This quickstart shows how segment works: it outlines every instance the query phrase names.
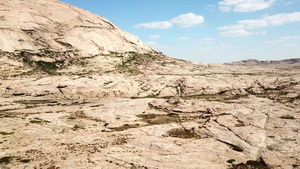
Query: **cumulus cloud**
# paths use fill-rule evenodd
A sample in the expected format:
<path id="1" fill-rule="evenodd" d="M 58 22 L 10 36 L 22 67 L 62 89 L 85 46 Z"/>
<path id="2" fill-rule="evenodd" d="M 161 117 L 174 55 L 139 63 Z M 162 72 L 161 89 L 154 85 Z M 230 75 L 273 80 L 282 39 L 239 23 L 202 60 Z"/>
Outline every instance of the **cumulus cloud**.
<path id="1" fill-rule="evenodd" d="M 270 7 L 276 0 L 224 0 L 220 2 L 218 2 L 220 11 L 224 12 L 228 12 L 232 10 L 236 12 L 251 12 L 265 9 Z"/>
<path id="2" fill-rule="evenodd" d="M 191 13 L 187 13 L 189 14 L 184 14 L 174 18 L 170 20 L 170 22 L 176 24 L 180 27 L 187 28 L 185 27 L 190 27 L 204 23 L 204 17 L 200 15 L 198 15 Z"/>
<path id="3" fill-rule="evenodd" d="M 234 37 L 247 36 L 251 35 L 251 33 L 245 30 L 241 30 L 243 29 L 239 30 L 233 30 L 225 31 L 220 33 L 221 36 L 227 36 Z"/>
<path id="4" fill-rule="evenodd" d="M 161 37 L 158 35 L 150 35 L 149 38 L 152 39 L 157 39 Z"/>
<path id="5" fill-rule="evenodd" d="M 185 28 L 195 26 L 204 23 L 204 17 L 200 15 L 197 15 L 193 13 L 186 13 L 188 14 L 183 14 L 173 18 L 168 21 L 162 21 L 145 23 L 141 23 L 134 26 L 136 28 L 141 28 L 160 29 L 167 29 L 173 27 L 174 23 L 175 24 L 180 27 Z"/>
<path id="6" fill-rule="evenodd" d="M 203 38 L 202 41 L 213 41 L 215 39 L 209 38 Z"/>
<path id="7" fill-rule="evenodd" d="M 248 36 L 254 34 L 266 34 L 266 32 L 265 31 L 261 32 L 250 32 L 250 30 L 273 26 L 277 26 L 300 21 L 300 12 L 296 12 L 292 13 L 282 13 L 270 16 L 267 15 L 262 17 L 261 19 L 253 20 L 241 20 L 237 22 L 237 24 L 226 26 L 218 27 L 217 30 L 221 31 L 220 35 L 223 36 Z"/>
<path id="8" fill-rule="evenodd" d="M 174 25 L 171 22 L 167 21 L 161 21 L 157 22 L 143 23 L 138 24 L 133 27 L 138 28 L 144 28 L 159 29 L 167 29 L 172 27 Z"/>
<path id="9" fill-rule="evenodd" d="M 285 37 L 281 37 L 280 39 L 287 40 L 300 39 L 300 36 L 283 36 Z"/>
<path id="10" fill-rule="evenodd" d="M 187 37 L 179 37 L 176 39 L 181 40 L 187 40 L 191 38 Z"/>
<path id="11" fill-rule="evenodd" d="M 285 0 L 284 3 L 284 5 L 289 5 L 293 4 L 298 1 L 300 0 Z"/>

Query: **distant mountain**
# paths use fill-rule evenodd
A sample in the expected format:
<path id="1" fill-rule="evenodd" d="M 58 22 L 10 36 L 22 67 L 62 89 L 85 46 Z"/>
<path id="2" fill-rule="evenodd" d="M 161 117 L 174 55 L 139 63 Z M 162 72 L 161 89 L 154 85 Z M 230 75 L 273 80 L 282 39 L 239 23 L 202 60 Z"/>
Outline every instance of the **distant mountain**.
<path id="1" fill-rule="evenodd" d="M 286 65 L 297 66 L 299 65 L 300 67 L 300 58 L 294 58 L 290 59 L 279 60 L 273 61 L 275 60 L 267 61 L 262 61 L 254 59 L 251 59 L 234 62 L 226 63 L 224 64 L 228 65 L 242 65 L 246 66 L 259 65 Z"/>
<path id="2" fill-rule="evenodd" d="M 123 53 L 128 52 L 147 53 L 156 51 L 144 43 L 135 36 L 124 31 L 119 28 L 107 19 L 87 11 L 61 2 L 56 0 L 10 0 L 0 2 L 0 50 L 7 52 L 13 52 L 17 50 L 25 50 L 38 51 L 42 49 L 45 49 L 58 52 L 71 51 L 76 51 L 80 56 L 102 54 L 113 52 Z"/>

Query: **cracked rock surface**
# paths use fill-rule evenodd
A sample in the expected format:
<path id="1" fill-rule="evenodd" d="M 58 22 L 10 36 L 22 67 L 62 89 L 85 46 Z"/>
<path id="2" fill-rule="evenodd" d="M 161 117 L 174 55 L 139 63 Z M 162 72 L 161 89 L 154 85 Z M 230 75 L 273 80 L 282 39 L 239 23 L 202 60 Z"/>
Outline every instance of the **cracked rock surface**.
<path id="1" fill-rule="evenodd" d="M 137 66 L 130 62 L 127 67 L 134 68 L 134 72 L 126 70 L 119 65 L 128 60 L 131 56 L 118 57 L 114 56 L 102 55 L 87 59 L 85 65 L 76 64 L 64 66 L 50 75 L 37 67 L 32 67 L 13 57 L 11 53 L 3 53 L 1 62 L 0 119 L 1 128 L 0 143 L 0 167 L 5 168 L 136 168 L 237 168 L 241 167 L 280 168 L 299 168 L 300 139 L 299 68 L 295 64 L 287 67 L 273 66 L 241 66 L 209 65 L 178 60 L 162 56 L 145 63 L 145 67 Z M 101 66 L 96 61 L 103 57 Z M 99 67 L 98 72 L 94 71 Z"/>
<path id="2" fill-rule="evenodd" d="M 298 58 L 287 61 L 261 62 L 252 60 L 228 64 L 205 64 L 173 59 L 153 50 L 135 37 L 121 30 L 104 18 L 54 0 L 10 0 L 6 2 L 0 2 L 0 153 L 0 169 L 40 168 L 44 169 L 73 168 L 71 169 L 94 168 L 154 169 L 158 168 L 191 169 L 295 169 L 300 167 L 300 63 Z"/>

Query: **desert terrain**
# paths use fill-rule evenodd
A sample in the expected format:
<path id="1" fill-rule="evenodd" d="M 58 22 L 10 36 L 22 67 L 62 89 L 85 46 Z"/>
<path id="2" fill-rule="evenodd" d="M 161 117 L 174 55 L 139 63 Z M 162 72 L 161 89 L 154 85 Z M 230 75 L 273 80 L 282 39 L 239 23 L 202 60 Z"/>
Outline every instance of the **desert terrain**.
<path id="1" fill-rule="evenodd" d="M 300 58 L 281 61 L 264 61 L 250 60 L 225 64 L 205 64 L 171 58 L 151 48 L 132 35 L 121 30 L 111 22 L 86 11 L 54 0 L 48 1 L 22 1 L 13 0 L 8 3 L 0 3 L 0 9 L 9 9 L 0 11 L 0 133 L 0 169 L 8 169 L 39 168 L 43 169 L 86 168 L 150 168 L 191 168 L 272 169 L 289 169 L 300 168 Z M 70 9 L 69 22 L 53 14 Z M 24 16 L 31 15 L 17 21 L 10 18 L 17 18 L 23 6 L 29 7 L 22 11 Z M 52 8 L 42 14 L 45 4 Z M 15 12 L 6 12 L 13 7 Z M 82 20 L 83 16 L 92 19 Z M 95 37 L 95 30 L 100 37 Z M 80 44 L 79 39 L 85 41 Z"/>

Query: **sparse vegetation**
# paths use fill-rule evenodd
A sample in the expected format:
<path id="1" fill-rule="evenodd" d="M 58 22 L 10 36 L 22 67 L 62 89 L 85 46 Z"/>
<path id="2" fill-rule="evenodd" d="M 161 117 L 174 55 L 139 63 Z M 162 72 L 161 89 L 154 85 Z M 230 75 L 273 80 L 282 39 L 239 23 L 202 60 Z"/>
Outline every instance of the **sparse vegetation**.
<path id="1" fill-rule="evenodd" d="M 159 59 L 159 57 L 149 54 L 142 54 L 134 52 L 129 52 L 125 54 L 129 56 L 126 57 L 122 57 L 122 61 L 120 65 L 117 66 L 117 70 L 118 69 L 120 73 L 138 74 L 140 73 L 140 70 L 138 68 L 138 66 L 142 65 L 146 65 L 145 66 L 153 62 L 154 61 Z"/>
<path id="2" fill-rule="evenodd" d="M 246 126 L 244 122 L 240 120 L 237 120 L 238 124 L 235 124 L 235 127 L 241 127 Z"/>
<path id="3" fill-rule="evenodd" d="M 35 124 L 43 124 L 50 123 L 50 121 L 44 120 L 39 118 L 35 118 L 31 120 L 28 122 Z"/>
<path id="4" fill-rule="evenodd" d="M 194 138 L 199 139 L 202 137 L 194 132 L 195 131 L 180 128 L 178 129 L 173 129 L 169 131 L 168 130 L 168 135 L 171 137 L 175 137 L 179 138 L 188 139 Z"/>
<path id="5" fill-rule="evenodd" d="M 171 113 L 166 115 L 164 114 L 144 114 L 136 116 L 143 119 L 142 120 L 146 122 L 150 125 L 161 124 L 166 124 L 174 122 L 176 122 L 180 121 L 180 116 L 175 114 L 171 114 Z"/>
<path id="6" fill-rule="evenodd" d="M 24 163 L 28 163 L 32 160 L 28 159 L 23 159 L 21 160 L 20 161 L 20 162 Z"/>
<path id="7" fill-rule="evenodd" d="M 106 86 L 114 82 L 112 81 L 108 81 L 104 83 L 103 86 Z"/>
<path id="8" fill-rule="evenodd" d="M 113 141 L 112 144 L 113 145 L 122 145 L 128 143 L 128 141 L 126 137 L 119 137 Z"/>
<path id="9" fill-rule="evenodd" d="M 239 152 L 243 152 L 244 150 L 240 147 L 236 145 L 232 145 L 232 149 Z"/>
<path id="10" fill-rule="evenodd" d="M 294 116 L 286 115 L 282 116 L 279 117 L 282 119 L 288 119 L 292 120 L 295 119 Z"/>
<path id="11" fill-rule="evenodd" d="M 8 156 L 0 158 L 0 164 L 6 164 L 11 163 L 9 162 L 13 160 L 12 159 L 16 157 L 13 156 Z"/>
<path id="12" fill-rule="evenodd" d="M 55 74 L 58 69 L 59 69 L 58 64 L 62 64 L 64 62 L 49 62 L 41 61 L 37 61 L 36 63 L 37 69 L 38 69 L 49 74 Z"/>
<path id="13" fill-rule="evenodd" d="M 84 128 L 76 124 L 77 125 L 74 125 L 72 129 L 75 131 L 80 129 L 84 129 Z"/>
<path id="14" fill-rule="evenodd" d="M 5 132 L 1 131 L 0 134 L 1 135 L 10 135 L 15 133 L 13 132 Z"/>
<path id="15" fill-rule="evenodd" d="M 131 128 L 135 128 L 139 127 L 139 124 L 125 124 L 119 127 L 111 128 L 109 128 L 113 131 L 123 131 Z"/>
<path id="16" fill-rule="evenodd" d="M 254 160 L 248 160 L 246 163 L 232 164 L 232 167 L 229 169 L 270 169 L 270 167 L 266 164 L 262 158 L 260 158 L 260 159 L 256 161 Z"/>
<path id="17" fill-rule="evenodd" d="M 227 163 L 234 163 L 235 161 L 235 159 L 231 159 L 227 160 Z"/>

